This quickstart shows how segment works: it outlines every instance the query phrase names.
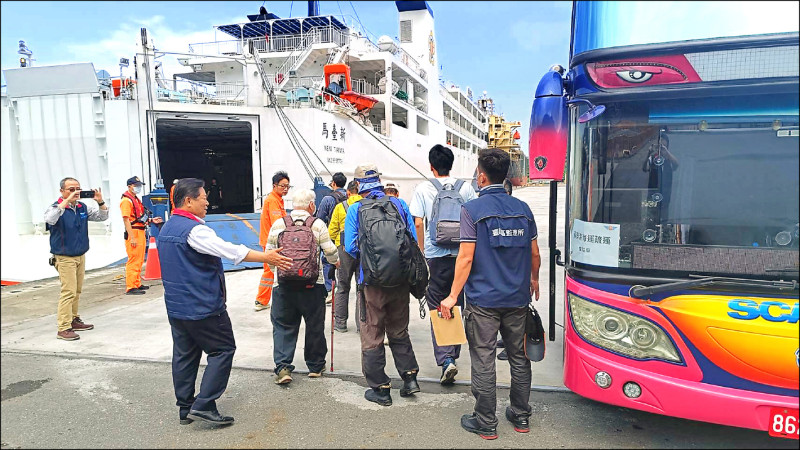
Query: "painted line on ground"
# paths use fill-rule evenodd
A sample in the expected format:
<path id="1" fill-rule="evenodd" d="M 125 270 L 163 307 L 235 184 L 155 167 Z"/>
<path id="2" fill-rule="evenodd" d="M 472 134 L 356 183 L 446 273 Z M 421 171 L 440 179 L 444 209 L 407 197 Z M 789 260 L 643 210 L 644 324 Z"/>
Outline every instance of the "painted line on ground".
<path id="1" fill-rule="evenodd" d="M 165 364 L 171 364 L 171 360 L 141 357 L 126 357 L 68 352 L 54 352 L 30 350 L 25 350 L 3 349 L 0 354 L 9 354 L 39 356 L 52 356 L 64 358 L 77 358 L 104 361 L 131 362 L 143 362 Z M 531 391 L 558 393 L 572 393 L 567 387 L 551 386 L 532 385 Z M 325 376 L 339 378 L 356 378 L 363 379 L 363 374 L 358 372 L 338 371 L 331 372 L 326 370 Z M 245 370 L 265 372 L 273 372 L 273 370 L 261 367 L 234 364 L 233 368 Z M 440 384 L 439 378 L 423 377 L 418 377 L 418 381 L 427 383 Z M 458 380 L 453 383 L 460 386 L 470 386 L 471 382 L 464 380 Z M 497 383 L 497 387 L 503 389 L 510 389 L 510 385 L 505 383 Z M 394 377 L 390 376 L 391 382 L 402 382 L 401 377 Z M 293 373 L 307 374 L 309 370 L 297 369 Z M 201 366 L 206 366 L 206 363 L 201 362 Z"/>

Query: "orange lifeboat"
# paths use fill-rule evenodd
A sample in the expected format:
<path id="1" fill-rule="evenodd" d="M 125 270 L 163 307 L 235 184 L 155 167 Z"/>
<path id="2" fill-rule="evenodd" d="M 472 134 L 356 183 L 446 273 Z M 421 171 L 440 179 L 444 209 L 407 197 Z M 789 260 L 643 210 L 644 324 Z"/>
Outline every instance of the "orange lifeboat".
<path id="1" fill-rule="evenodd" d="M 354 92 L 352 89 L 350 70 L 349 66 L 345 64 L 329 64 L 324 66 L 325 87 L 328 95 L 332 94 L 350 102 L 358 112 L 361 112 L 370 109 L 379 101 L 375 98 Z M 330 80 L 332 75 L 343 75 L 344 86 Z"/>
<path id="2" fill-rule="evenodd" d="M 122 88 L 131 88 L 135 81 L 129 78 L 119 78 L 115 79 L 111 79 L 113 92 L 114 97 L 119 97 Z"/>
<path id="3" fill-rule="evenodd" d="M 520 139 L 520 135 L 518 131 L 515 131 L 514 136 L 513 134 L 513 139 Z"/>

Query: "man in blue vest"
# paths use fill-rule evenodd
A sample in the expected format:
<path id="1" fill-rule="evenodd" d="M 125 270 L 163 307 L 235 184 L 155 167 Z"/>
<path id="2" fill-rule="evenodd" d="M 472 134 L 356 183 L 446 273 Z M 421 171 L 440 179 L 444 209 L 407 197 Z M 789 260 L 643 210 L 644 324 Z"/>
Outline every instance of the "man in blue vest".
<path id="1" fill-rule="evenodd" d="M 360 303 L 361 319 L 360 333 L 362 357 L 362 371 L 370 388 L 365 393 L 365 398 L 369 401 L 385 406 L 390 406 L 392 402 L 390 394 L 391 381 L 385 372 L 385 363 L 384 334 L 386 334 L 396 367 L 404 383 L 399 393 L 403 397 L 410 396 L 420 391 L 417 380 L 418 366 L 408 332 L 410 287 L 407 283 L 391 288 L 382 287 L 365 282 L 364 270 L 365 264 L 369 264 L 368 255 L 360 255 L 359 245 L 360 211 L 366 202 L 370 203 L 385 196 L 377 167 L 373 164 L 369 163 L 356 167 L 354 178 L 359 182 L 359 193 L 364 199 L 351 205 L 347 210 L 344 231 L 344 250 L 360 262 L 358 284 L 363 285 L 363 298 Z M 407 229 L 416 241 L 416 232 L 413 220 L 406 203 L 398 198 L 389 196 L 389 200 L 404 221 Z"/>
<path id="2" fill-rule="evenodd" d="M 108 219 L 108 208 L 105 204 L 100 189 L 94 190 L 94 199 L 98 206 L 79 201 L 81 189 L 80 184 L 75 178 L 67 177 L 60 181 L 61 197 L 46 210 L 44 216 L 46 228 L 50 233 L 50 250 L 54 257 L 61 285 L 61 289 L 57 313 L 58 330 L 56 338 L 64 340 L 76 340 L 81 337 L 74 331 L 85 331 L 93 329 L 93 325 L 84 323 L 79 316 L 78 309 L 85 269 L 85 253 L 89 250 L 88 221 L 104 221 Z"/>
<path id="3" fill-rule="evenodd" d="M 456 304 L 458 295 L 463 288 L 466 306 L 464 311 L 465 327 L 470 351 L 472 392 L 476 400 L 474 412 L 461 418 L 461 427 L 486 439 L 497 439 L 496 394 L 496 344 L 498 330 L 504 341 L 511 373 L 510 406 L 506 408 L 505 415 L 517 432 L 525 433 L 529 432 L 531 367 L 524 350 L 526 316 L 531 297 L 539 298 L 539 273 L 540 261 L 535 220 L 527 204 L 507 194 L 502 184 L 510 164 L 509 154 L 500 149 L 490 148 L 479 153 L 477 182 L 480 189 L 479 197 L 462 205 L 461 215 L 460 246 L 450 295 L 442 301 L 440 307 L 443 318 L 451 318 L 450 309 Z"/>
<path id="4" fill-rule="evenodd" d="M 221 239 L 203 220 L 209 204 L 202 179 L 184 178 L 177 183 L 174 196 L 175 208 L 170 218 L 160 231 L 157 241 L 162 270 L 165 302 L 173 339 L 172 376 L 181 425 L 200 420 L 217 425 L 233 423 L 233 417 L 220 415 L 215 402 L 226 389 L 236 348 L 230 319 L 226 310 L 226 286 L 221 258 L 231 259 L 236 265 L 243 261 L 261 262 L 287 269 L 291 266 L 291 259 L 278 254 L 281 248 L 266 252 L 254 251 L 243 245 L 235 245 Z M 195 384 L 202 352 L 207 353 L 207 364 L 199 392 L 195 397 Z"/>

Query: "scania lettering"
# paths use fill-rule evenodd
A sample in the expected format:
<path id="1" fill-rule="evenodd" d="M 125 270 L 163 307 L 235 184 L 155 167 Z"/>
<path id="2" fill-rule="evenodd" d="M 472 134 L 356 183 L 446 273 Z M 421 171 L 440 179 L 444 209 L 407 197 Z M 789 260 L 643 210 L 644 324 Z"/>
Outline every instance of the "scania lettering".
<path id="1" fill-rule="evenodd" d="M 659 414 L 767 431 L 772 435 L 796 439 L 798 408 L 798 297 L 800 222 L 798 182 L 800 143 L 797 3 L 782 3 L 782 13 L 765 15 L 763 4 L 755 2 L 652 2 L 574 1 L 568 65 L 554 65 L 538 83 L 532 108 L 529 142 L 530 178 L 551 180 L 550 235 L 550 339 L 555 339 L 555 263 L 564 265 L 564 384 L 575 393 L 598 401 Z M 566 179 L 564 262 L 556 245 L 557 182 Z"/>
<path id="2" fill-rule="evenodd" d="M 771 322 L 780 322 L 797 323 L 800 312 L 800 304 L 796 303 L 792 307 L 785 303 L 772 301 L 763 302 L 760 305 L 754 301 L 741 299 L 730 300 L 728 306 L 732 311 L 727 314 L 734 319 L 752 320 L 760 317 Z M 780 311 L 787 311 L 783 314 L 772 314 L 769 308 L 774 308 Z"/>

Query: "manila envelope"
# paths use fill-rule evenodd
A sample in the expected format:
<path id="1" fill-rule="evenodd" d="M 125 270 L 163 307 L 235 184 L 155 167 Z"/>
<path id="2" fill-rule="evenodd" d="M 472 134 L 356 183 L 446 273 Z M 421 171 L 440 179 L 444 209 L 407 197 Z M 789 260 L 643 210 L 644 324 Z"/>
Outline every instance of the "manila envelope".
<path id="1" fill-rule="evenodd" d="M 437 310 L 429 311 L 435 338 L 438 345 L 443 346 L 465 344 L 467 340 L 459 306 L 453 306 L 453 318 L 449 319 L 444 319 L 438 316 Z"/>

